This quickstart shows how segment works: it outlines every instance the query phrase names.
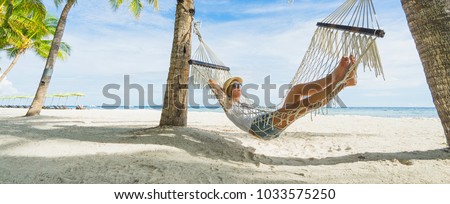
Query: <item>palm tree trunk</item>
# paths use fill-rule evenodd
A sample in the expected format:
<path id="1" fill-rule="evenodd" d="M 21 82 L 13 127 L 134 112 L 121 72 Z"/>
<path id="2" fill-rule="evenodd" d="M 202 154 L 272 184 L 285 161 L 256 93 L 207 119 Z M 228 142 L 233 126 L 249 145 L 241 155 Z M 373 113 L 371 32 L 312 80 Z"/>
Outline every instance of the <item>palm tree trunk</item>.
<path id="1" fill-rule="evenodd" d="M 422 62 L 428 83 L 432 94 L 433 100 L 442 123 L 447 140 L 448 145 L 450 146 L 450 11 L 450 0 L 401 0 L 404 11 L 405 11 L 409 26 Z"/>
<path id="2" fill-rule="evenodd" d="M 191 57 L 191 46 L 192 22 L 195 11 L 194 6 L 194 0 L 178 0 L 177 2 L 173 43 L 170 62 L 170 66 L 164 100 L 164 107 L 161 115 L 160 126 L 187 126 L 187 102 L 189 70 L 190 67 L 188 62 Z"/>
<path id="3" fill-rule="evenodd" d="M 54 66 L 57 58 L 62 39 L 64 32 L 68 14 L 69 14 L 70 10 L 75 2 L 75 0 L 68 0 L 62 12 L 59 20 L 57 26 L 48 57 L 44 71 L 42 76 L 34 99 L 31 106 L 27 112 L 26 116 L 34 116 L 39 115 L 42 109 L 52 75 Z"/>
<path id="4" fill-rule="evenodd" d="M 18 52 L 14 59 L 9 66 L 5 71 L 0 77 L 0 81 L 1 83 L 4 79 L 12 69 L 17 62 L 19 58 L 22 54 L 24 50 L 20 50 L 19 53 Z"/>

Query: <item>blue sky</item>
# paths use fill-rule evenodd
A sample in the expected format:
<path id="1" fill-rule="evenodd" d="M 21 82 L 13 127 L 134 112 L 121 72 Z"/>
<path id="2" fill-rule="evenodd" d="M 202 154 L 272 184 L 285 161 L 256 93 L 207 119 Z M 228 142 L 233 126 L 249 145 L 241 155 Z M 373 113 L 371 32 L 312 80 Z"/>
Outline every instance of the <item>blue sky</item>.
<path id="1" fill-rule="evenodd" d="M 82 92 L 88 94 L 78 102 L 89 106 L 115 102 L 103 96 L 102 91 L 105 85 L 113 83 L 121 85 L 122 90 L 110 92 L 123 96 L 124 75 L 129 75 L 132 83 L 140 84 L 148 93 L 147 84 L 154 84 L 153 97 L 155 104 L 162 104 L 162 84 L 166 82 L 173 35 L 173 25 L 176 0 L 160 0 L 160 10 L 155 12 L 148 6 L 137 21 L 124 7 L 114 12 L 106 1 L 78 0 L 78 4 L 71 11 L 63 40 L 72 46 L 72 54 L 68 60 L 57 62 L 49 93 Z M 243 77 L 247 83 L 262 84 L 265 77 L 270 75 L 272 84 L 288 84 L 295 73 L 308 46 L 315 29 L 315 24 L 339 6 L 342 0 L 297 0 L 292 4 L 288 4 L 286 0 L 257 0 L 249 1 L 227 0 L 196 0 L 196 20 L 202 23 L 202 34 L 207 43 L 224 62 L 232 68 L 232 73 Z M 401 107 L 419 106 L 424 107 L 433 106 L 430 92 L 426 83 L 424 73 L 399 0 L 374 0 L 380 24 L 387 33 L 386 38 L 377 40 L 385 71 L 386 79 L 375 78 L 373 72 L 359 72 L 359 85 L 345 90 L 339 95 L 348 106 Z M 20 60 L 7 78 L 0 86 L 0 95 L 33 95 L 35 91 L 44 67 L 45 61 L 28 52 Z M 56 17 L 62 8 L 55 8 L 52 0 L 45 0 L 47 7 Z M 11 61 L 4 54 L 0 53 L 0 66 L 5 69 Z M 131 105 L 138 105 L 137 92 L 132 92 Z M 193 49 L 198 45 L 196 38 L 193 38 Z M 273 96 L 278 92 L 274 89 Z"/>

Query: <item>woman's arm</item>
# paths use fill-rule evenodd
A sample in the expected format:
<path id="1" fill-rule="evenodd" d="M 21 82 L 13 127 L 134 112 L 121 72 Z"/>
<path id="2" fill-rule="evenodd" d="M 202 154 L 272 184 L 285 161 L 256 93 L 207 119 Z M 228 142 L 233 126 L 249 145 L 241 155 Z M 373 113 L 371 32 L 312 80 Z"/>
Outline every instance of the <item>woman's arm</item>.
<path id="1" fill-rule="evenodd" d="M 209 82 L 209 86 L 223 108 L 229 108 L 230 104 L 227 103 L 228 99 L 227 95 L 225 93 L 219 85 L 214 80 L 210 79 Z"/>

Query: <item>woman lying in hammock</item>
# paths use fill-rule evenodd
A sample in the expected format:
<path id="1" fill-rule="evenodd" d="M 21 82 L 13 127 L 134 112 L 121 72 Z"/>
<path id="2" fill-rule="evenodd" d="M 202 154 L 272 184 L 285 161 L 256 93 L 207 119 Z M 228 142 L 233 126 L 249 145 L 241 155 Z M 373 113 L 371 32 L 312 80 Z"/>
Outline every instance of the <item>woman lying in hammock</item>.
<path id="1" fill-rule="evenodd" d="M 227 80 L 222 89 L 214 80 L 210 79 L 209 81 L 211 89 L 216 96 L 227 115 L 237 126 L 253 135 L 266 140 L 278 137 L 285 128 L 299 118 L 309 111 L 327 104 L 335 95 L 345 87 L 356 85 L 356 68 L 350 73 L 346 82 L 339 85 L 338 83 L 344 80 L 347 73 L 355 62 L 355 59 L 351 54 L 350 57 L 343 57 L 335 70 L 324 78 L 311 82 L 293 86 L 287 95 L 283 105 L 280 109 L 272 112 L 261 112 L 257 114 L 252 114 L 244 110 L 251 108 L 249 104 L 241 103 L 241 91 L 243 80 L 239 77 L 233 77 Z"/>

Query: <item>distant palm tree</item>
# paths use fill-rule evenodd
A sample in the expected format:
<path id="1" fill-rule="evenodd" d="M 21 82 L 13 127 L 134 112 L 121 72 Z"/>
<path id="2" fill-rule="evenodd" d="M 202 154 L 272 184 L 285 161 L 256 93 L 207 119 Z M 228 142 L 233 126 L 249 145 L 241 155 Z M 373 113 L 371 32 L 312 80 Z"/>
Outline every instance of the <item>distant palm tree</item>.
<path id="1" fill-rule="evenodd" d="M 15 43 L 15 45 L 5 49 L 7 51 L 9 58 L 14 58 L 10 65 L 0 77 L 0 82 L 4 81 L 3 80 L 11 70 L 17 62 L 20 56 L 24 54 L 27 50 L 31 50 L 35 52 L 39 56 L 43 58 L 48 57 L 51 45 L 51 40 L 45 40 L 45 38 L 54 34 L 56 27 L 57 23 L 57 19 L 53 17 L 48 17 L 43 21 L 44 26 L 38 28 L 40 29 L 32 32 L 23 32 L 26 33 L 31 34 L 31 36 L 26 35 L 23 37 L 26 37 L 24 42 L 19 42 Z M 66 43 L 61 43 L 61 48 L 58 54 L 58 58 L 64 60 L 70 53 L 70 46 Z"/>
<path id="2" fill-rule="evenodd" d="M 429 87 L 431 91 L 435 105 L 442 123 L 447 140 L 448 145 L 450 146 L 450 42 L 450 0 L 431 0 L 423 1 L 401 0 L 411 32 L 416 44 L 424 69 Z"/>
<path id="3" fill-rule="evenodd" d="M 55 32 L 50 49 L 46 64 L 37 90 L 33 101 L 26 115 L 27 116 L 34 116 L 39 115 L 42 109 L 43 105 L 48 89 L 51 79 L 53 72 L 54 67 L 61 45 L 62 38 L 64 33 L 68 15 L 71 9 L 76 2 L 76 0 L 55 0 L 55 4 L 58 6 L 65 2 L 65 5 L 61 13 Z"/>

